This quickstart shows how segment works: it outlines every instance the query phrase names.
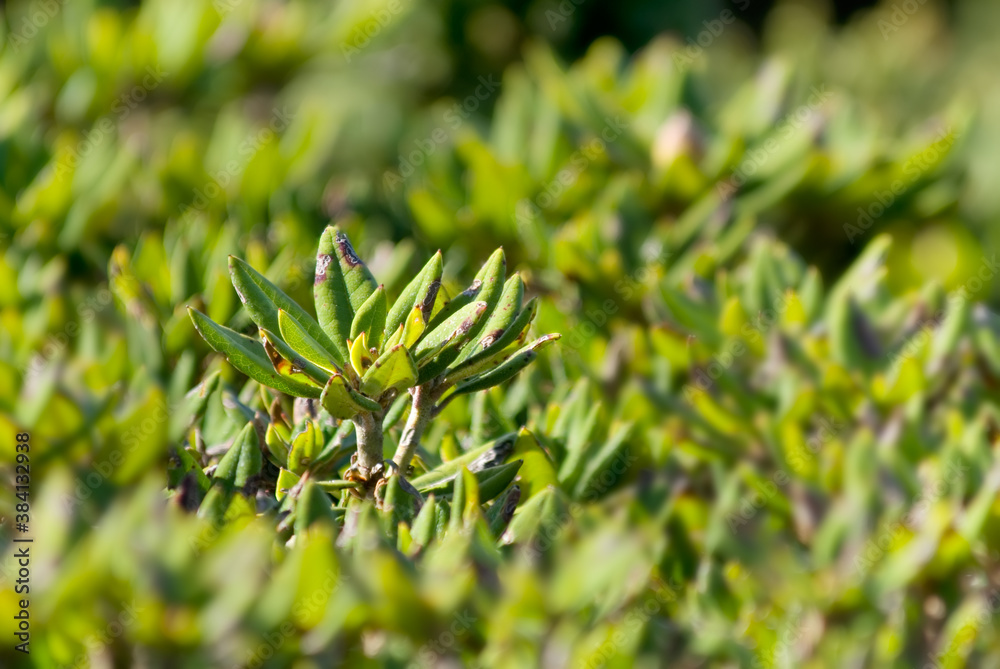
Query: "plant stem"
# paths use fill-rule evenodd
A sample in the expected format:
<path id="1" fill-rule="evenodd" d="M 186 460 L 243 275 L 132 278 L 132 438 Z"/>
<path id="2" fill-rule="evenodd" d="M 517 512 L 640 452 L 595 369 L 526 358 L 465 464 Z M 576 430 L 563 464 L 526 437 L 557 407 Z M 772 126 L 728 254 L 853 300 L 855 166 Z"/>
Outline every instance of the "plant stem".
<path id="1" fill-rule="evenodd" d="M 368 412 L 361 412 L 355 422 L 355 426 L 357 438 L 357 466 L 367 474 L 374 466 L 383 462 L 383 433 L 381 427 L 381 416 Z"/>
<path id="2" fill-rule="evenodd" d="M 412 458 L 416 451 L 423 433 L 433 416 L 434 405 L 436 400 L 436 394 L 431 388 L 424 386 L 418 386 L 414 389 L 410 412 L 401 437 L 400 443 L 393 459 L 399 470 L 405 474 Z"/>

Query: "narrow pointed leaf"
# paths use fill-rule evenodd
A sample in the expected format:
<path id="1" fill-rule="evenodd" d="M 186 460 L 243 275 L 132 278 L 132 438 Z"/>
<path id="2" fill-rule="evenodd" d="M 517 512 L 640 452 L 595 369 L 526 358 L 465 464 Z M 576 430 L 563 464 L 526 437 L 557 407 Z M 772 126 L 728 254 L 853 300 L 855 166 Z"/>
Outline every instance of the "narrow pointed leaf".
<path id="1" fill-rule="evenodd" d="M 616 427 L 601 448 L 588 458 L 582 473 L 577 482 L 574 496 L 578 499 L 593 499 L 594 492 L 605 492 L 609 487 L 603 475 L 610 471 L 616 481 L 625 475 L 624 470 L 620 475 L 612 466 L 617 462 L 628 464 L 627 442 L 632 430 L 632 424 L 623 424 Z"/>
<path id="2" fill-rule="evenodd" d="M 326 481 L 320 481 L 316 482 L 316 485 L 326 492 L 338 492 L 349 489 L 361 487 L 363 485 L 360 481 L 338 480 L 330 480 Z"/>
<path id="3" fill-rule="evenodd" d="M 480 503 L 485 503 L 493 499 L 502 493 L 513 481 L 517 475 L 523 463 L 520 459 L 497 467 L 493 468 L 484 471 L 488 475 L 481 478 L 477 477 L 479 482 Z"/>
<path id="4" fill-rule="evenodd" d="M 431 317 L 431 311 L 440 288 L 443 266 L 441 251 L 437 251 L 418 274 L 404 289 L 388 313 L 386 321 L 386 332 L 395 332 L 398 327 L 403 324 L 414 307 L 419 306 L 423 314 L 425 324 Z"/>
<path id="5" fill-rule="evenodd" d="M 538 301 L 535 297 L 528 303 L 500 336 L 495 339 L 490 340 L 490 327 L 486 328 L 484 337 L 479 343 L 485 347 L 478 350 L 463 361 L 448 369 L 446 382 L 456 382 L 474 375 L 483 373 L 498 366 L 511 355 L 519 350 L 521 345 L 526 338 L 529 328 L 537 310 Z"/>
<path id="6" fill-rule="evenodd" d="M 486 513 L 486 520 L 493 538 L 498 538 L 503 534 L 514 514 L 521 497 L 521 488 L 517 483 L 507 489 L 502 495 L 495 500 Z"/>
<path id="7" fill-rule="evenodd" d="M 359 311 L 364 302 L 377 290 L 378 284 L 368 268 L 355 251 L 347 235 L 336 227 L 333 227 L 332 238 L 335 253 L 349 296 L 351 306 L 354 312 Z"/>
<path id="8" fill-rule="evenodd" d="M 319 324 L 333 343 L 345 364 L 350 358 L 350 352 L 346 345 L 355 314 L 354 299 L 350 290 L 340 261 L 342 233 L 335 227 L 331 226 L 326 228 L 320 240 L 317 255 L 316 273 L 314 285 L 314 297 Z M 365 294 L 364 298 L 357 303 L 359 307 L 369 295 Z M 356 258 L 351 248 L 351 258 Z M 357 276 L 352 283 L 357 284 Z M 345 245 L 350 248 L 349 242 Z"/>
<path id="9" fill-rule="evenodd" d="M 518 434 L 510 433 L 476 448 L 412 480 L 413 486 L 423 493 L 434 485 L 455 476 L 462 466 L 466 466 L 475 471 L 479 471 L 500 465 L 513 451 Z"/>
<path id="10" fill-rule="evenodd" d="M 328 372 L 342 372 L 340 365 L 344 362 L 336 360 L 336 351 L 330 350 L 325 347 L 310 334 L 303 325 L 288 312 L 282 309 L 278 313 L 278 320 L 281 338 L 295 351 L 307 360 Z"/>
<path id="11" fill-rule="evenodd" d="M 527 545 L 537 538 L 546 538 L 545 546 L 550 545 L 568 516 L 569 501 L 557 487 L 549 487 L 537 494 L 517 509 L 508 527 L 501 539 L 501 543 Z M 539 551 L 543 547 L 539 541 Z"/>
<path id="12" fill-rule="evenodd" d="M 412 524 L 411 533 L 413 546 L 418 549 L 423 548 L 429 545 L 435 534 L 438 506 L 436 496 L 430 495 L 426 499 L 420 511 Z"/>
<path id="13" fill-rule="evenodd" d="M 419 363 L 421 368 L 417 384 L 423 384 L 445 373 L 448 368 L 454 361 L 465 342 L 472 336 L 472 332 L 486 311 L 486 305 L 482 301 L 469 306 L 476 307 L 471 316 L 465 319 L 451 335 L 437 347 L 427 352 Z"/>
<path id="14" fill-rule="evenodd" d="M 318 456 L 323 447 L 321 430 L 315 421 L 309 419 L 301 430 L 293 436 L 288 461 L 288 468 L 297 474 L 301 474 L 309 468 Z"/>
<path id="15" fill-rule="evenodd" d="M 520 275 L 514 274 L 505 284 L 501 295 L 495 308 L 482 328 L 480 338 L 475 343 L 471 343 L 465 346 L 458 358 L 459 363 L 476 354 L 481 354 L 493 343 L 502 337 L 513 324 L 521 313 L 524 290 L 524 285 Z"/>
<path id="16" fill-rule="evenodd" d="M 331 498 L 325 493 L 321 487 L 311 480 L 307 480 L 303 486 L 301 494 L 296 503 L 294 529 L 296 534 L 301 535 L 307 528 L 316 523 L 326 521 L 332 528 L 338 519 L 333 511 Z"/>
<path id="17" fill-rule="evenodd" d="M 449 522 L 449 531 L 456 531 L 467 525 L 467 520 L 474 512 L 474 508 L 479 506 L 479 491 L 478 482 L 473 474 L 463 466 L 455 477 L 454 489 L 451 502 L 451 516 Z"/>
<path id="18" fill-rule="evenodd" d="M 446 302 L 442 308 L 432 317 L 428 323 L 428 330 L 434 330 L 460 310 L 475 301 L 482 289 L 482 281 L 478 280 L 474 280 L 472 284 L 465 290 Z"/>
<path id="19" fill-rule="evenodd" d="M 404 331 L 404 326 L 405 325 L 401 324 L 392 335 L 388 338 L 383 346 L 383 350 L 387 350 L 400 343 L 402 343 L 402 339 Z"/>
<path id="20" fill-rule="evenodd" d="M 359 308 L 352 323 L 350 338 L 355 339 L 363 332 L 367 334 L 367 340 L 369 345 L 376 348 L 380 347 L 385 329 L 388 304 L 384 287 L 380 285 L 377 289 Z"/>
<path id="21" fill-rule="evenodd" d="M 560 334 L 550 334 L 539 339 L 518 351 L 495 369 L 479 376 L 465 380 L 457 385 L 455 392 L 459 394 L 470 393 L 488 389 L 512 378 L 537 358 L 538 351 L 547 344 L 560 338 Z"/>
<path id="22" fill-rule="evenodd" d="M 317 398 L 321 395 L 321 389 L 303 382 L 284 377 L 275 371 L 261 344 L 253 338 L 243 335 L 216 323 L 197 310 L 189 308 L 189 314 L 196 328 L 208 344 L 216 351 L 224 355 L 235 368 L 261 384 L 293 396 Z"/>
<path id="23" fill-rule="evenodd" d="M 511 463 L 503 464 L 498 463 L 494 466 L 486 468 L 475 468 L 470 462 L 468 466 L 473 466 L 472 474 L 481 490 L 482 502 L 486 502 L 502 492 L 515 478 L 522 463 L 521 459 Z M 425 495 L 430 494 L 446 499 L 453 494 L 458 476 L 457 472 L 447 478 L 433 483 L 417 487 L 418 492 Z"/>
<path id="24" fill-rule="evenodd" d="M 476 275 L 476 280 L 482 281 L 482 287 L 476 300 L 487 302 L 489 314 L 493 311 L 499 302 L 505 286 L 506 272 L 506 259 L 502 248 L 498 248 L 491 256 Z"/>
<path id="25" fill-rule="evenodd" d="M 483 317 L 488 307 L 487 302 L 474 302 L 464 307 L 422 338 L 414 350 L 414 358 L 419 361 L 429 352 L 439 348 L 442 343 L 448 341 L 454 341 L 456 336 L 462 336 L 461 341 L 465 341 L 474 324 Z"/>
<path id="26" fill-rule="evenodd" d="M 334 343 L 310 314 L 280 289 L 243 260 L 230 255 L 229 264 L 232 282 L 253 321 L 259 326 L 275 332 L 281 332 L 278 310 L 284 310 L 299 324 L 302 329 L 324 349 L 335 354 L 338 350 Z"/>
<path id="27" fill-rule="evenodd" d="M 259 331 L 265 351 L 275 370 L 284 376 L 310 383 L 314 383 L 321 388 L 329 377 L 329 373 L 307 360 L 290 347 L 282 338 L 262 327 Z"/>
<path id="28" fill-rule="evenodd" d="M 241 431 L 235 440 L 232 446 L 219 463 L 214 474 L 215 480 L 223 481 L 236 488 L 241 488 L 247 485 L 250 478 L 260 473 L 262 466 L 262 455 L 256 430 L 252 423 L 248 423 Z"/>
<path id="29" fill-rule="evenodd" d="M 265 438 L 265 444 L 274 462 L 280 467 L 284 467 L 287 463 L 290 450 L 290 446 L 281 436 L 273 423 L 270 423 L 267 428 Z"/>

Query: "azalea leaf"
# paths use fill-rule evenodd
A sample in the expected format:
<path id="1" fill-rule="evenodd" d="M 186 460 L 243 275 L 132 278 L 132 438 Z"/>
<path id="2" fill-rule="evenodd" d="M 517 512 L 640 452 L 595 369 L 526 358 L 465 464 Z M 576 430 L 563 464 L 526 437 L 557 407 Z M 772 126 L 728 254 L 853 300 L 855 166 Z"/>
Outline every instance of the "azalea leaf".
<path id="1" fill-rule="evenodd" d="M 278 320 L 281 338 L 297 353 L 315 365 L 329 372 L 342 372 L 340 365 L 335 358 L 335 353 L 327 349 L 311 336 L 307 330 L 288 312 L 282 309 L 278 312 Z"/>
<path id="2" fill-rule="evenodd" d="M 216 351 L 224 355 L 234 367 L 256 381 L 266 386 L 293 396 L 316 398 L 320 397 L 321 389 L 302 381 L 283 376 L 275 371 L 261 344 L 255 339 L 241 334 L 216 323 L 197 310 L 189 307 L 188 312 L 197 330 L 209 345 Z"/>
<path id="3" fill-rule="evenodd" d="M 259 332 L 265 351 L 275 370 L 284 376 L 315 384 L 319 387 L 323 386 L 329 377 L 329 373 L 302 357 L 277 335 L 267 329 L 261 328 Z"/>
<path id="4" fill-rule="evenodd" d="M 262 454 L 257 433 L 253 423 L 247 423 L 236 438 L 232 446 L 219 463 L 213 476 L 216 480 L 223 481 L 235 488 L 242 488 L 247 485 L 250 478 L 259 474 L 262 467 Z"/>
<path id="5" fill-rule="evenodd" d="M 424 336 L 414 348 L 414 357 L 418 362 L 427 356 L 430 352 L 439 350 L 442 345 L 447 342 L 453 342 L 457 345 L 467 340 L 468 336 L 476 322 L 480 320 L 488 309 L 488 304 L 484 302 L 474 302 L 464 307 Z M 459 342 L 454 341 L 456 337 L 461 337 Z"/>
<path id="6" fill-rule="evenodd" d="M 551 334 L 540 338 L 516 352 L 494 369 L 479 376 L 465 380 L 457 385 L 455 389 L 455 394 L 464 394 L 488 389 L 512 378 L 531 363 L 537 356 L 539 350 L 549 343 L 560 338 L 559 334 Z"/>
<path id="7" fill-rule="evenodd" d="M 281 468 L 277 480 L 275 490 L 275 494 L 277 501 L 281 502 L 290 491 L 297 485 L 301 478 L 299 475 L 285 468 Z"/>
<path id="8" fill-rule="evenodd" d="M 229 256 L 229 266 L 232 282 L 251 318 L 258 326 L 274 332 L 281 332 L 279 311 L 284 310 L 299 324 L 300 328 L 319 344 L 322 349 L 335 356 L 339 353 L 338 348 L 313 317 L 279 288 L 241 259 Z M 343 359 L 335 360 L 339 364 L 343 364 Z"/>
<path id="9" fill-rule="evenodd" d="M 367 343 L 367 336 L 365 332 L 361 332 L 357 339 L 354 340 L 351 346 L 351 365 L 358 377 L 362 377 L 373 363 L 373 359 Z"/>
<path id="10" fill-rule="evenodd" d="M 314 296 L 319 323 L 336 347 L 343 361 L 347 361 L 351 355 L 346 343 L 351 337 L 351 328 L 356 312 L 377 288 L 377 284 L 369 271 L 357 256 L 346 235 L 333 225 L 326 229 L 321 237 L 317 255 L 316 275 L 314 285 Z"/>
<path id="11" fill-rule="evenodd" d="M 421 305 L 414 306 L 404 324 L 399 342 L 408 348 L 412 348 L 421 337 L 426 330 L 426 323 Z"/>
<path id="12" fill-rule="evenodd" d="M 341 419 L 352 419 L 362 411 L 381 411 L 381 406 L 360 394 L 351 387 L 344 376 L 337 374 L 333 374 L 322 391 L 321 404 L 333 417 Z"/>
<path id="13" fill-rule="evenodd" d="M 439 250 L 425 265 L 420 272 L 404 289 L 388 313 L 385 329 L 393 334 L 407 319 L 414 307 L 419 307 L 425 323 L 431 319 L 431 312 L 440 289 L 443 266 L 442 254 Z"/>
<path id="14" fill-rule="evenodd" d="M 361 390 L 365 395 L 375 398 L 379 397 L 389 389 L 403 390 L 414 385 L 417 380 L 418 372 L 415 362 L 406 347 L 401 344 L 392 348 L 375 361 L 365 374 L 361 382 Z"/>
<path id="15" fill-rule="evenodd" d="M 418 383 L 423 384 L 443 374 L 454 359 L 460 349 L 471 336 L 473 329 L 487 311 L 487 306 L 485 302 L 477 302 L 470 305 L 454 316 L 464 318 L 450 334 L 434 348 L 425 350 L 424 355 L 419 359 L 420 371 Z"/>
<path id="16" fill-rule="evenodd" d="M 538 300 L 534 297 L 522 310 L 514 321 L 497 339 L 490 341 L 487 328 L 487 334 L 480 342 L 480 346 L 486 346 L 447 371 L 445 383 L 454 383 L 469 377 L 483 373 L 498 366 L 512 354 L 518 351 L 526 339 L 532 321 L 537 310 Z"/>
<path id="17" fill-rule="evenodd" d="M 386 324 L 387 299 L 384 287 L 380 285 L 362 305 L 356 312 L 351 328 L 350 338 L 354 340 L 362 333 L 366 333 L 368 345 L 379 349 Z"/>
<path id="18" fill-rule="evenodd" d="M 300 475 L 309 469 L 321 451 L 323 446 L 322 431 L 314 420 L 307 420 L 300 431 L 292 435 L 290 453 L 288 459 L 288 466 L 291 471 Z"/>
<path id="19" fill-rule="evenodd" d="M 523 282 L 519 274 L 514 274 L 506 283 L 497 304 L 482 329 L 482 337 L 474 344 L 467 345 L 462 351 L 458 359 L 461 362 L 476 353 L 481 352 L 502 336 L 515 321 L 521 312 L 524 289 Z"/>

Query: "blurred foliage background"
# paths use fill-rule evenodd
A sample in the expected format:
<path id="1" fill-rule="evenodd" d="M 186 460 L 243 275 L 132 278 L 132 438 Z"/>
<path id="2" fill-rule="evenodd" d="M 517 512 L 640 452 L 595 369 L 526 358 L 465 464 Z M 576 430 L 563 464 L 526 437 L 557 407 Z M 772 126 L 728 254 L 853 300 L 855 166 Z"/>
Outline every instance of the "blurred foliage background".
<path id="1" fill-rule="evenodd" d="M 13 653 L 13 493 L 0 497 L 3 556 L 0 627 L 3 666 L 473 666 L 993 666 L 1000 641 L 995 617 L 1000 520 L 995 452 L 997 382 L 1000 378 L 994 250 L 1000 240 L 999 5 L 987 0 L 899 0 L 853 6 L 811 2 L 490 2 L 193 0 L 129 2 L 37 0 L 4 5 L 0 62 L 0 470 L 13 482 L 16 432 L 32 434 L 32 655 Z M 437 248 L 445 250 L 445 282 L 454 295 L 498 244 L 541 302 L 539 332 L 563 332 L 563 344 L 510 387 L 452 405 L 424 447 L 442 460 L 526 425 L 537 461 L 507 535 L 447 532 L 434 545 L 410 555 L 368 525 L 351 535 L 323 524 L 287 548 L 275 533 L 273 513 L 233 507 L 220 527 L 183 510 L 168 490 L 178 451 L 195 429 L 207 464 L 217 462 L 246 420 L 237 410 L 256 390 L 201 342 L 184 311 L 189 304 L 238 330 L 251 324 L 228 280 L 227 255 L 242 256 L 304 305 L 310 305 L 316 240 L 330 220 L 342 225 L 393 296 Z M 213 370 L 222 374 L 200 413 L 189 410 L 186 394 Z"/>

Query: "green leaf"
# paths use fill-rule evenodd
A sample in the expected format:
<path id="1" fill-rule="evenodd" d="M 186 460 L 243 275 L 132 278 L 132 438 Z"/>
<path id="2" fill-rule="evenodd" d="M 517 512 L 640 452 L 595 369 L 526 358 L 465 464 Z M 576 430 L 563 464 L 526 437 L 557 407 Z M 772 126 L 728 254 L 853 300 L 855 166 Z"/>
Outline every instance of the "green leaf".
<path id="1" fill-rule="evenodd" d="M 336 345 L 309 313 L 265 277 L 243 260 L 230 255 L 229 265 L 232 282 L 251 318 L 257 325 L 273 332 L 281 332 L 279 310 L 285 310 L 312 339 L 316 341 L 322 349 L 334 355 L 339 351 Z M 339 365 L 344 362 L 338 359 Z"/>
<path id="2" fill-rule="evenodd" d="M 493 252 L 477 273 L 474 279 L 482 283 L 482 290 L 479 298 L 488 301 L 487 295 L 491 295 L 494 303 L 498 300 L 503 287 L 506 274 L 506 260 L 502 246 Z"/>
<path id="3" fill-rule="evenodd" d="M 475 344 L 466 346 L 459 357 L 457 362 L 461 362 L 474 355 L 485 353 L 485 349 L 502 337 L 514 323 L 521 312 L 524 289 L 524 284 L 519 274 L 514 274 L 506 283 L 496 306 L 482 329 L 482 337 Z"/>
<path id="4" fill-rule="evenodd" d="M 269 423 L 265 435 L 265 444 L 272 459 L 272 461 L 280 467 L 287 465 L 290 447 L 281 436 L 273 423 Z"/>
<path id="5" fill-rule="evenodd" d="M 203 417 L 211 396 L 219 386 L 221 375 L 219 370 L 211 373 L 195 388 L 186 394 L 178 409 L 171 415 L 169 433 L 171 441 L 179 441 L 188 428 Z"/>
<path id="6" fill-rule="evenodd" d="M 517 437 L 516 433 L 510 433 L 469 451 L 458 457 L 443 464 L 411 481 L 412 485 L 419 491 L 429 490 L 432 486 L 455 476 L 462 466 L 466 466 L 476 471 L 499 465 L 508 457 L 513 450 Z"/>
<path id="7" fill-rule="evenodd" d="M 298 483 L 301 477 L 288 469 L 281 468 L 277 480 L 275 491 L 277 501 L 282 501 L 285 497 Z"/>
<path id="8" fill-rule="evenodd" d="M 314 295 L 317 315 L 322 328 L 333 342 L 344 363 L 351 357 L 346 343 L 351 337 L 351 327 L 356 312 L 377 288 L 377 284 L 369 271 L 357 256 L 346 235 L 334 226 L 328 226 L 322 236 L 318 247 Z"/>
<path id="9" fill-rule="evenodd" d="M 361 487 L 363 485 L 360 481 L 338 480 L 330 480 L 326 481 L 317 481 L 315 484 L 325 491 L 330 492 L 338 492 L 349 489 L 353 489 Z"/>
<path id="10" fill-rule="evenodd" d="M 496 540 L 501 536 L 509 524 L 521 499 L 521 488 L 517 483 L 507 488 L 502 495 L 495 500 L 486 513 L 486 521 L 492 535 Z"/>
<path id="11" fill-rule="evenodd" d="M 520 483 L 524 488 L 523 496 L 525 500 L 529 499 L 537 493 L 551 485 L 558 485 L 558 478 L 555 466 L 550 457 L 542 447 L 535 436 L 525 428 L 520 428 L 513 452 L 510 457 L 521 460 L 525 463 L 519 471 Z"/>
<path id="12" fill-rule="evenodd" d="M 968 326 L 970 315 L 972 310 L 970 301 L 956 294 L 949 299 L 945 316 L 943 320 L 933 336 L 930 352 L 927 363 L 927 369 L 936 371 L 940 369 L 944 361 L 951 353 L 957 349 L 959 340 L 970 330 Z"/>
<path id="13" fill-rule="evenodd" d="M 377 403 L 356 392 L 349 384 L 344 376 L 339 374 L 333 374 L 322 391 L 321 404 L 333 417 L 341 419 L 351 419 L 362 411 L 381 411 L 381 406 Z"/>
<path id="14" fill-rule="evenodd" d="M 609 487 L 602 474 L 611 471 L 616 481 L 620 479 L 624 473 L 616 474 L 617 470 L 611 467 L 617 460 L 628 464 L 627 452 L 627 442 L 632 430 L 632 424 L 623 424 L 616 427 L 607 440 L 598 451 L 588 458 L 582 474 L 579 478 L 575 487 L 574 498 L 589 500 L 594 491 L 604 491 Z"/>
<path id="15" fill-rule="evenodd" d="M 468 288 L 446 304 L 428 325 L 428 330 L 433 331 L 452 318 L 461 310 L 474 301 L 484 301 L 487 305 L 487 310 L 492 310 L 500 296 L 503 286 L 506 268 L 506 262 L 502 248 L 495 251 L 479 271 Z"/>
<path id="16" fill-rule="evenodd" d="M 476 276 L 476 280 L 480 285 L 473 318 L 467 323 L 462 321 L 460 329 L 452 337 L 448 330 L 462 314 L 466 314 L 471 305 L 465 306 L 443 322 L 427 336 L 429 348 L 437 348 L 433 362 L 422 366 L 419 383 L 424 383 L 438 376 L 454 363 L 465 343 L 477 337 L 497 304 L 503 291 L 506 263 L 502 248 L 494 253 Z M 446 345 L 440 346 L 441 336 L 450 339 Z M 417 355 L 418 363 L 422 360 Z"/>
<path id="17" fill-rule="evenodd" d="M 409 349 L 411 349 L 423 335 L 426 330 L 426 323 L 421 306 L 417 305 L 411 310 L 410 315 L 406 320 L 402 329 L 399 341 L 395 343 L 401 343 Z"/>
<path id="18" fill-rule="evenodd" d="M 485 302 L 477 301 L 466 306 L 421 339 L 414 350 L 414 357 L 418 361 L 440 350 L 443 345 L 457 346 L 465 341 L 474 325 L 486 313 L 488 306 Z"/>
<path id="19" fill-rule="evenodd" d="M 476 301 L 487 303 L 486 314 L 488 317 L 497 306 L 505 287 L 506 267 L 506 259 L 502 248 L 498 248 L 491 256 L 476 275 L 475 279 L 483 284 Z M 469 337 L 474 338 L 482 332 L 486 322 L 481 320 L 474 325 Z"/>
<path id="20" fill-rule="evenodd" d="M 511 355 L 517 352 L 525 339 L 532 321 L 536 313 L 538 304 L 537 298 L 533 298 L 517 316 L 513 323 L 497 338 L 491 341 L 488 339 L 491 331 L 489 327 L 486 328 L 486 337 L 479 342 L 485 346 L 460 363 L 448 370 L 445 383 L 454 383 L 497 367 Z"/>
<path id="21" fill-rule="evenodd" d="M 488 475 L 481 478 L 477 476 L 479 487 L 480 503 L 485 503 L 493 499 L 499 495 L 513 482 L 524 462 L 520 460 L 517 460 L 483 471 Z"/>
<path id="22" fill-rule="evenodd" d="M 380 356 L 367 371 L 361 381 L 361 392 L 370 397 L 375 398 L 379 397 L 389 389 L 403 390 L 416 384 L 418 373 L 416 365 L 411 355 L 404 345 L 399 344 Z"/>
<path id="23" fill-rule="evenodd" d="M 868 291 L 881 280 L 885 273 L 884 263 L 892 242 L 888 236 L 880 235 L 871 242 L 831 289 L 827 302 L 825 315 L 829 336 L 832 357 L 841 364 L 868 371 L 872 369 L 875 362 L 873 355 L 876 344 L 872 337 L 871 328 L 864 313 L 855 300 L 855 295 Z"/>
<path id="24" fill-rule="evenodd" d="M 321 389 L 303 382 L 285 377 L 275 371 L 261 344 L 255 339 L 238 333 L 216 323 L 195 309 L 189 307 L 188 311 L 197 330 L 209 345 L 216 351 L 224 355 L 234 367 L 256 381 L 266 386 L 293 396 L 315 398 L 321 397 Z"/>
<path id="25" fill-rule="evenodd" d="M 482 281 L 476 280 L 465 290 L 446 302 L 442 308 L 433 316 L 427 326 L 428 330 L 434 330 L 460 310 L 474 301 L 482 290 Z M 444 292 L 443 288 L 440 292 Z"/>
<path id="26" fill-rule="evenodd" d="M 470 474 L 475 478 L 481 491 L 482 502 L 486 502 L 498 495 L 513 481 L 522 464 L 521 459 L 507 464 L 497 463 L 493 466 L 476 470 Z M 444 500 L 454 493 L 458 474 L 457 472 L 446 478 L 432 483 L 418 486 L 413 484 L 422 495 L 433 494 Z"/>
<path id="27" fill-rule="evenodd" d="M 287 311 L 280 309 L 278 315 L 278 320 L 281 338 L 295 351 L 307 360 L 328 372 L 342 372 L 340 365 L 343 361 L 337 362 L 336 357 L 336 352 L 326 348 L 321 344 Z"/>
<path id="28" fill-rule="evenodd" d="M 438 251 L 431 258 L 417 275 L 404 289 L 388 313 L 385 329 L 386 332 L 393 333 L 404 323 L 414 306 L 420 306 L 425 324 L 431 317 L 431 311 L 440 288 L 443 269 L 442 253 Z"/>
<path id="29" fill-rule="evenodd" d="M 226 512 L 234 496 L 232 488 L 227 485 L 213 485 L 205 496 L 201 503 L 197 512 L 198 517 L 208 522 L 211 527 L 219 527 L 223 526 Z"/>
<path id="30" fill-rule="evenodd" d="M 461 467 L 454 480 L 454 485 L 451 503 L 451 516 L 449 522 L 449 531 L 453 532 L 470 525 L 479 506 L 479 489 L 478 482 L 474 474 L 464 467 Z"/>
<path id="31" fill-rule="evenodd" d="M 538 549 L 551 545 L 558 533 L 561 526 L 565 524 L 565 519 L 570 517 L 569 510 L 569 501 L 558 488 L 551 486 L 541 491 L 517 509 L 501 540 L 505 544 L 528 544 L 537 538 L 544 538 L 544 544 L 539 544 Z"/>
<path id="32" fill-rule="evenodd" d="M 307 470 L 321 452 L 323 445 L 322 432 L 315 420 L 307 420 L 300 431 L 292 436 L 290 453 L 288 459 L 288 468 L 295 473 L 300 475 Z"/>
<path id="33" fill-rule="evenodd" d="M 296 352 L 281 337 L 266 329 L 261 327 L 260 334 L 265 351 L 275 370 L 284 376 L 313 383 L 320 387 L 325 384 L 330 374 L 316 365 L 310 362 Z"/>
<path id="34" fill-rule="evenodd" d="M 262 455 L 256 430 L 253 423 L 248 423 L 237 436 L 232 446 L 219 463 L 213 476 L 215 480 L 223 481 L 236 488 L 242 488 L 247 485 L 248 480 L 261 472 L 262 464 Z"/>
<path id="35" fill-rule="evenodd" d="M 303 536 L 305 530 L 312 525 L 325 520 L 330 526 L 334 528 L 337 518 L 332 508 L 332 500 L 320 486 L 311 480 L 307 480 L 304 484 L 299 498 L 296 502 L 294 528 L 296 535 Z"/>
<path id="36" fill-rule="evenodd" d="M 424 383 L 444 372 L 451 363 L 461 346 L 469 339 L 474 328 L 487 311 L 488 305 L 484 302 L 476 302 L 466 306 L 421 340 L 415 349 L 414 358 L 422 368 L 418 383 Z"/>
<path id="37" fill-rule="evenodd" d="M 189 476 L 193 475 L 196 487 L 200 494 L 202 499 L 211 486 L 211 481 L 204 472 L 190 451 L 186 448 L 179 444 L 175 444 L 173 450 L 180 463 L 179 471 L 176 479 L 171 480 L 171 487 L 177 487 L 181 480 Z"/>
<path id="38" fill-rule="evenodd" d="M 316 255 L 316 280 L 313 286 L 313 296 L 316 302 L 316 313 L 320 325 L 333 343 L 340 357 L 341 364 L 346 364 L 351 357 L 346 341 L 351 338 L 351 325 L 354 321 L 355 301 L 359 308 L 375 289 L 365 293 L 363 275 L 367 268 L 350 278 L 355 291 L 350 288 L 342 266 L 346 263 L 350 268 L 355 260 L 360 264 L 349 241 L 337 227 L 330 226 L 323 232 Z M 342 263 L 340 259 L 350 249 L 349 257 Z"/>
<path id="39" fill-rule="evenodd" d="M 512 378 L 537 358 L 538 351 L 549 343 L 560 338 L 560 334 L 552 334 L 541 337 L 512 355 L 505 361 L 493 370 L 476 377 L 463 381 L 456 386 L 455 393 L 460 394 L 470 393 L 488 389 Z"/>
<path id="40" fill-rule="evenodd" d="M 421 549 L 429 545 L 435 534 L 438 506 L 436 497 L 431 495 L 426 498 L 420 511 L 412 524 L 411 531 L 412 545 L 415 550 L 410 552 Z"/>
<path id="41" fill-rule="evenodd" d="M 363 376 L 374 362 L 371 352 L 367 343 L 367 333 L 363 332 L 352 342 L 351 349 L 351 367 L 359 378 Z"/>
<path id="42" fill-rule="evenodd" d="M 353 341 L 363 332 L 367 333 L 367 340 L 369 347 L 380 348 L 386 324 L 387 300 L 384 286 L 380 285 L 360 307 L 357 311 L 352 323 L 350 337 Z"/>

